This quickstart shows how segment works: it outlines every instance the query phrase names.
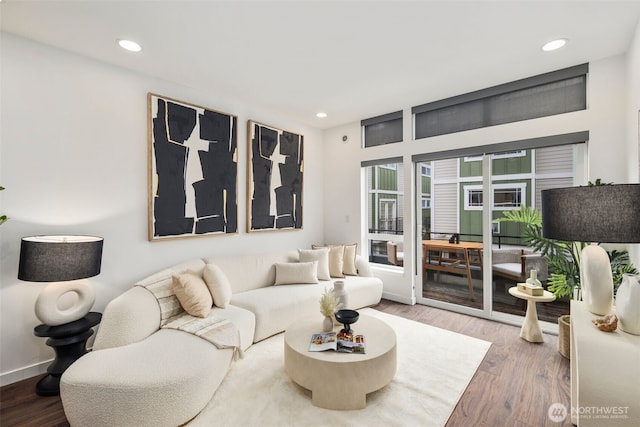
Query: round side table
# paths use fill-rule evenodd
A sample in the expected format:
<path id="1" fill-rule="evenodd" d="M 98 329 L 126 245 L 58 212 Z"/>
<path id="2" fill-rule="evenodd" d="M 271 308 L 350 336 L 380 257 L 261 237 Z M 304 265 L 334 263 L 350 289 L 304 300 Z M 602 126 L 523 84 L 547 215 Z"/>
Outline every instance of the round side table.
<path id="1" fill-rule="evenodd" d="M 556 299 L 555 295 L 543 289 L 543 295 L 539 296 L 534 296 L 520 291 L 515 287 L 511 287 L 508 291 L 514 297 L 527 300 L 527 308 L 525 318 L 520 333 L 520 337 L 530 342 L 538 343 L 544 341 L 541 329 L 538 320 L 536 305 L 537 302 L 551 302 Z"/>
<path id="2" fill-rule="evenodd" d="M 101 320 L 102 314 L 97 312 L 90 312 L 84 317 L 78 320 L 66 324 L 55 326 L 51 326 L 42 324 L 34 327 L 34 334 L 39 337 L 49 337 L 45 343 L 54 349 L 55 354 L 55 358 L 53 362 L 47 369 L 48 375 L 41 379 L 36 385 L 36 394 L 43 396 L 59 395 L 59 388 L 60 378 L 66 369 L 80 357 L 87 353 L 86 345 L 88 338 L 94 333 L 91 328 L 99 324 Z"/>

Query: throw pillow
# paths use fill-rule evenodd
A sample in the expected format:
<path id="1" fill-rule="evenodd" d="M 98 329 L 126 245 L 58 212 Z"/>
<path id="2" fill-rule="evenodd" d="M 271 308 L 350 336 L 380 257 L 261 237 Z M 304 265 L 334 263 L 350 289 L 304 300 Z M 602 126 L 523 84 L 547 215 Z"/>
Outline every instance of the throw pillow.
<path id="1" fill-rule="evenodd" d="M 356 265 L 357 243 L 350 245 L 344 245 L 343 272 L 346 275 L 350 275 L 357 276 L 358 274 Z"/>
<path id="2" fill-rule="evenodd" d="M 312 245 L 312 249 L 317 249 L 327 247 L 330 249 L 329 254 L 329 264 L 330 276 L 336 278 L 341 278 L 345 277 L 343 272 L 344 260 L 344 245 L 327 245 L 329 246 Z"/>
<path id="3" fill-rule="evenodd" d="M 307 262 L 318 261 L 317 273 L 318 280 L 330 280 L 329 259 L 329 248 L 320 248 L 318 249 L 305 250 L 303 249 L 298 249 L 299 257 L 299 262 Z"/>
<path id="4" fill-rule="evenodd" d="M 202 318 L 207 317 L 211 310 L 213 303 L 212 297 L 206 284 L 199 274 L 192 271 L 187 271 L 180 274 L 174 274 L 172 277 L 172 288 L 181 305 L 187 313 L 193 316 Z"/>
<path id="5" fill-rule="evenodd" d="M 203 276 L 207 286 L 213 298 L 213 304 L 218 307 L 223 308 L 227 308 L 232 296 L 232 288 L 227 277 L 221 269 L 216 264 L 206 264 L 206 265 L 203 271 Z"/>
<path id="6" fill-rule="evenodd" d="M 312 262 L 288 263 L 276 263 L 275 266 L 276 274 L 275 285 L 300 284 L 313 284 L 318 283 L 317 272 L 318 261 L 314 261 Z"/>

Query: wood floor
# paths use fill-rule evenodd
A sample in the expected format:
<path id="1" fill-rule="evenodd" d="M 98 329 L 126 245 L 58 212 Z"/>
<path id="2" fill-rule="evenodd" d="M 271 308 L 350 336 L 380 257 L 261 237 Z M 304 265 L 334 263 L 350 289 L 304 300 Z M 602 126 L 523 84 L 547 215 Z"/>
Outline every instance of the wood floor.
<path id="1" fill-rule="evenodd" d="M 488 341 L 493 343 L 486 356 L 448 421 L 447 426 L 471 426 L 478 427 L 511 426 L 530 427 L 571 425 L 568 419 L 562 424 L 551 422 L 547 415 L 549 406 L 558 402 L 570 408 L 570 364 L 557 352 L 557 336 L 545 335 L 545 342 L 541 344 L 531 344 L 519 338 L 519 328 L 495 322 L 420 305 L 411 306 L 384 300 L 375 308 L 385 312 Z M 40 397 L 35 394 L 36 377 L 0 388 L 0 426 L 5 427 L 16 426 L 29 427 L 68 426 L 59 397 Z"/>

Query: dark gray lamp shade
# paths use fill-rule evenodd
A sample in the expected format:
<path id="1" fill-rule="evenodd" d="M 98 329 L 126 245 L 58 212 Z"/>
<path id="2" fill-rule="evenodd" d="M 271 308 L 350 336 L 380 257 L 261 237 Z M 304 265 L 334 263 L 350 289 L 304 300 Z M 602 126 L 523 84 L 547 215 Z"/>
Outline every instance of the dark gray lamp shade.
<path id="1" fill-rule="evenodd" d="M 100 273 L 103 242 L 102 237 L 86 236 L 33 236 L 22 238 L 21 245 L 18 279 L 33 282 L 55 282 L 77 280 L 95 276 Z"/>
<path id="2" fill-rule="evenodd" d="M 542 233 L 544 237 L 565 241 L 576 241 L 604 243 L 640 243 L 640 184 L 621 184 L 617 185 L 588 186 L 541 190 L 542 210 Z"/>

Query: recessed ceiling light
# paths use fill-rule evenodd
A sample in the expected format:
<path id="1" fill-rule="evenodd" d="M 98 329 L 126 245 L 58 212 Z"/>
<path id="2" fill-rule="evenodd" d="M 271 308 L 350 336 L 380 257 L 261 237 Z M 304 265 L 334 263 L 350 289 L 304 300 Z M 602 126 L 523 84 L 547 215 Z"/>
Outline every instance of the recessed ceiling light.
<path id="1" fill-rule="evenodd" d="M 562 47 L 566 44 L 568 40 L 564 38 L 560 39 L 556 39 L 546 43 L 542 48 L 543 51 L 551 51 L 556 50 Z"/>
<path id="2" fill-rule="evenodd" d="M 140 52 L 142 49 L 141 45 L 133 41 L 129 40 L 122 39 L 118 39 L 117 41 L 120 47 L 121 47 L 126 50 L 133 52 Z"/>
<path id="3" fill-rule="evenodd" d="M 316 115 L 316 117 L 321 118 L 325 118 L 327 117 L 327 113 L 322 112 L 318 112 Z"/>

